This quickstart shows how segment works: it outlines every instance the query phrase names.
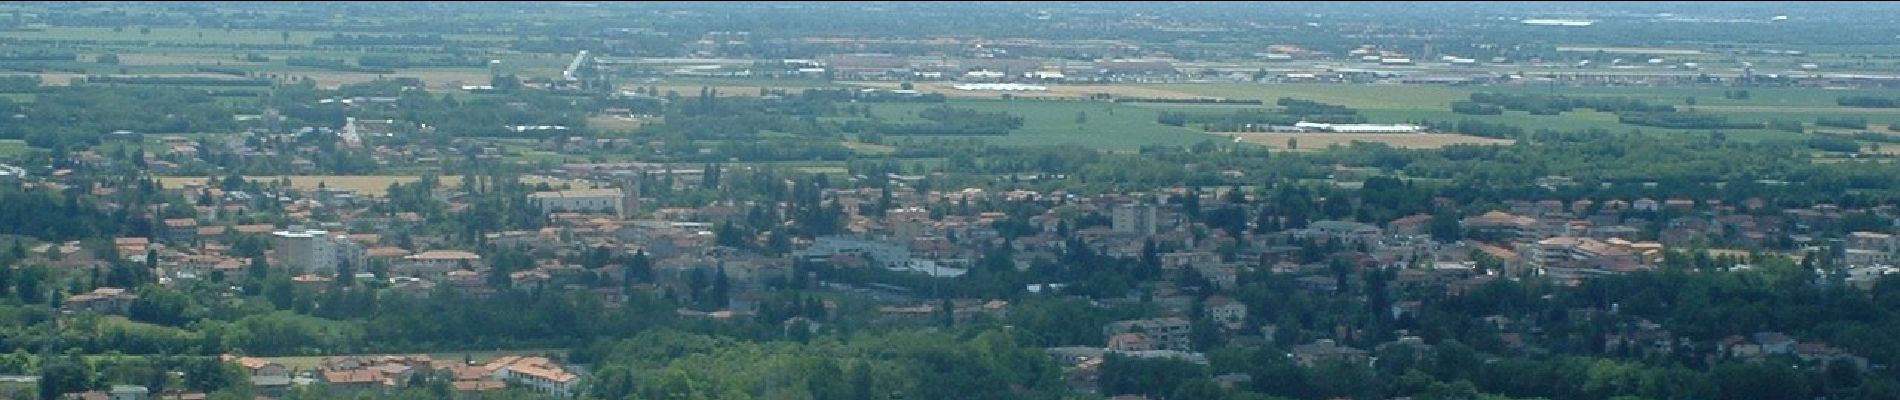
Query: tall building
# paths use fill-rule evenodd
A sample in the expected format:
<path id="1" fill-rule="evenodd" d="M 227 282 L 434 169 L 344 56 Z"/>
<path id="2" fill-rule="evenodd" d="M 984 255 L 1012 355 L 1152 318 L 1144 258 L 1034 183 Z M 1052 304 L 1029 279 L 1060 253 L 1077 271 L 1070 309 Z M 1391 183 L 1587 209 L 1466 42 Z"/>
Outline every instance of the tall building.
<path id="1" fill-rule="evenodd" d="M 1128 233 L 1142 235 L 1153 235 L 1156 231 L 1156 208 L 1153 204 L 1140 203 L 1119 205 L 1112 212 L 1111 220 L 1113 232 Z"/>
<path id="2" fill-rule="evenodd" d="M 623 195 L 621 217 L 625 218 L 639 213 L 641 209 L 640 200 L 641 192 L 640 179 L 634 178 L 624 180 L 620 189 Z"/>
<path id="3" fill-rule="evenodd" d="M 288 270 L 303 273 L 322 273 L 335 274 L 339 260 L 337 244 L 328 231 L 307 229 L 302 226 L 293 225 L 282 231 L 273 232 L 273 240 L 274 250 L 279 264 Z"/>

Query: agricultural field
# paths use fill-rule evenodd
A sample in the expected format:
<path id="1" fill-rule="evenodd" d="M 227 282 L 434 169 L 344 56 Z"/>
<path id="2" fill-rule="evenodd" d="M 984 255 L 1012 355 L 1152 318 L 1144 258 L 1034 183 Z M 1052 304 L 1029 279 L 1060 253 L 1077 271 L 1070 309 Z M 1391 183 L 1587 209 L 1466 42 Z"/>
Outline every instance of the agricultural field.
<path id="1" fill-rule="evenodd" d="M 1488 138 L 1458 134 L 1357 134 L 1335 133 L 1249 133 L 1247 134 L 1229 134 L 1235 141 L 1257 144 L 1278 150 L 1301 151 L 1315 151 L 1325 149 L 1333 145 L 1349 146 L 1354 142 L 1382 143 L 1396 148 L 1417 149 L 1434 149 L 1456 144 L 1507 145 L 1514 143 L 1514 140 Z M 1289 147 L 1294 143 L 1298 148 Z"/>
<path id="2" fill-rule="evenodd" d="M 1520 126 L 1531 132 L 1538 129 L 1565 130 L 1599 129 L 1618 132 L 1637 131 L 1655 134 L 1708 133 L 1704 130 L 1669 129 L 1621 124 L 1614 113 L 1580 110 L 1553 116 L 1534 115 L 1521 111 L 1508 111 L 1500 115 L 1463 115 L 1450 111 L 1450 103 L 1468 99 L 1472 92 L 1549 93 L 1549 88 L 1534 86 L 1463 87 L 1399 85 L 1277 84 L 1184 84 L 1051 86 L 1055 88 L 1072 88 L 1064 95 L 1083 96 L 1093 93 L 1113 93 L 1126 96 L 1181 97 L 1214 97 L 1271 101 L 1287 97 L 1337 104 L 1357 109 L 1374 123 L 1451 122 L 1468 119 Z M 1203 138 L 1183 133 L 1196 130 L 1155 124 L 1152 118 L 1155 112 L 1246 107 L 1229 105 L 1120 104 L 1016 99 L 978 101 L 964 94 L 951 104 L 986 111 L 1006 111 L 1025 116 L 1025 128 L 1006 136 L 980 138 L 992 143 L 1011 145 L 1078 144 L 1107 149 L 1131 149 L 1147 144 L 1194 144 Z M 1810 123 L 1818 115 L 1863 117 L 1878 123 L 1900 118 L 1900 110 L 1841 107 L 1834 103 L 1840 96 L 1879 95 L 1879 91 L 1764 88 L 1752 88 L 1748 99 L 1726 99 L 1722 88 L 1563 88 L 1555 93 L 1580 96 L 1620 96 L 1679 106 L 1682 111 L 1716 113 L 1735 121 L 1762 122 L 1792 120 Z M 1747 141 L 1805 139 L 1805 134 L 1763 129 L 1731 129 L 1722 131 L 1729 139 Z M 913 112 L 927 105 L 886 104 L 873 106 L 878 116 L 895 121 L 909 121 L 909 115 L 892 115 L 887 111 Z M 917 90 L 960 96 L 944 84 L 917 84 Z M 1076 112 L 1088 112 L 1088 121 L 1078 130 L 1074 120 Z M 868 87 L 895 88 L 896 83 L 858 83 Z M 1432 147 L 1433 140 L 1404 146 Z M 1021 95 L 1030 96 L 1059 93 L 1054 90 Z M 1106 109 L 1118 110 L 1115 116 L 1108 115 Z"/>
<path id="3" fill-rule="evenodd" d="M 1899 118 L 1895 110 L 1843 107 L 1836 104 L 1838 97 L 1863 95 L 1880 96 L 1882 92 L 1874 90 L 1832 90 L 1789 88 L 1750 88 L 1748 99 L 1725 99 L 1723 88 L 1636 88 L 1602 87 L 1553 89 L 1536 85 L 1468 87 L 1398 85 L 1268 84 L 1170 84 L 1153 86 L 1205 96 L 1272 101 L 1283 96 L 1342 105 L 1356 109 L 1376 123 L 1474 120 L 1515 125 L 1531 131 L 1539 129 L 1565 130 L 1598 129 L 1669 134 L 1687 131 L 1621 124 L 1614 114 L 1582 110 L 1552 116 L 1534 115 L 1521 111 L 1507 111 L 1501 115 L 1466 115 L 1450 112 L 1450 103 L 1468 99 L 1473 92 L 1552 93 L 1576 96 L 1617 96 L 1634 98 L 1653 103 L 1675 105 L 1684 111 L 1705 112 L 1721 115 L 1733 121 L 1764 122 L 1780 119 L 1810 122 L 1819 114 L 1830 116 L 1860 116 L 1876 122 Z M 1798 140 L 1807 136 L 1796 133 L 1763 129 L 1722 130 L 1730 139 L 1750 141 L 1771 140 Z"/>
<path id="4" fill-rule="evenodd" d="M 429 57 L 449 54 L 435 50 L 400 48 L 372 48 L 313 45 L 316 39 L 336 34 L 373 34 L 367 33 L 316 31 L 288 31 L 200 28 L 150 28 L 148 33 L 136 27 L 114 28 L 92 27 L 53 27 L 36 30 L 9 31 L 7 37 L 34 46 L 49 46 L 79 54 L 77 60 L 26 63 L 31 66 L 52 68 L 40 73 L 43 82 L 50 85 L 66 85 L 75 77 L 91 74 L 121 74 L 179 76 L 196 72 L 198 67 L 214 67 L 239 70 L 257 77 L 287 78 L 308 77 L 327 87 L 370 81 L 379 78 L 411 77 L 423 80 L 431 89 L 453 89 L 462 84 L 486 84 L 492 74 L 513 74 L 525 77 L 556 77 L 572 55 L 511 52 L 498 48 L 478 57 L 501 61 L 492 65 L 472 67 L 430 67 L 396 68 L 394 73 L 380 74 L 288 65 L 286 60 L 293 57 L 314 57 L 354 62 L 361 57 L 371 55 Z M 512 35 L 442 34 L 444 40 L 478 46 L 497 45 L 516 40 Z M 98 63 L 99 57 L 110 53 L 119 57 L 116 64 Z M 247 55 L 260 55 L 270 59 L 262 62 L 246 60 Z"/>
<path id="5" fill-rule="evenodd" d="M 840 144 L 856 152 L 871 155 L 878 155 L 894 153 L 898 149 L 894 146 L 882 145 L 851 141 L 845 141 Z"/>
<path id="6" fill-rule="evenodd" d="M 8 31 L 7 37 L 26 40 L 91 41 L 106 42 L 137 41 L 164 43 L 219 44 L 229 45 L 242 44 L 311 44 L 316 38 L 329 36 L 337 32 L 234 29 L 163 27 L 153 27 L 144 32 L 139 28 L 128 27 L 121 29 L 98 27 L 51 27 L 33 31 Z M 451 34 L 442 34 L 444 39 L 470 41 L 506 41 L 514 38 L 504 35 Z"/>
<path id="7" fill-rule="evenodd" d="M 596 130 L 607 131 L 630 131 L 638 128 L 646 123 L 643 119 L 636 117 L 631 118 L 622 116 L 616 116 L 599 115 L 595 116 L 591 116 L 586 119 L 588 127 Z"/>

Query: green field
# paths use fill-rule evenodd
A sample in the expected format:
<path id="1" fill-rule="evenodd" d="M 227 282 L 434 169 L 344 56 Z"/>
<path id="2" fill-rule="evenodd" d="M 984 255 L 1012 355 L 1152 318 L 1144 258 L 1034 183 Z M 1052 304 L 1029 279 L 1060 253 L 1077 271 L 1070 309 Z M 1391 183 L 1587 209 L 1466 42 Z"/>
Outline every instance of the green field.
<path id="1" fill-rule="evenodd" d="M 993 144 L 1009 146 L 1078 145 L 1111 150 L 1133 150 L 1145 145 L 1192 145 L 1207 140 L 1224 139 L 1186 128 L 1166 126 L 1156 122 L 1157 109 L 1119 104 L 1096 102 L 983 100 L 959 100 L 947 102 L 951 106 L 968 108 L 989 112 L 1002 111 L 1024 117 L 1024 127 L 1003 136 L 924 136 L 942 138 L 976 138 Z M 894 103 L 872 104 L 873 113 L 887 121 L 900 122 L 922 122 L 915 112 L 938 104 Z M 1086 113 L 1086 121 L 1080 125 L 1076 123 L 1078 113 Z M 903 137 L 887 137 L 886 142 L 900 141 Z"/>
<path id="2" fill-rule="evenodd" d="M 142 41 L 209 44 L 311 44 L 315 38 L 331 36 L 334 32 L 304 31 L 288 31 L 288 37 L 283 36 L 285 31 L 236 29 L 229 30 L 214 28 L 150 28 L 148 33 L 141 33 L 139 28 L 127 27 L 115 32 L 114 28 L 72 27 L 51 27 L 36 31 L 8 31 L 7 37 L 16 39 L 33 40 L 96 41 Z M 444 39 L 455 40 L 482 40 L 505 41 L 514 38 L 504 35 L 443 34 Z"/>
<path id="3" fill-rule="evenodd" d="M 24 141 L 18 140 L 0 140 L 0 159 L 9 159 L 18 158 L 27 154 L 31 149 L 26 145 Z"/>
<path id="4" fill-rule="evenodd" d="M 376 79 L 376 74 L 286 65 L 286 58 L 302 56 L 345 60 L 350 62 L 369 54 L 424 56 L 447 54 L 425 49 L 395 47 L 358 50 L 345 47 L 311 46 L 315 39 L 338 33 L 326 31 L 289 31 L 203 28 L 151 28 L 149 33 L 141 33 L 138 27 L 126 27 L 117 31 L 112 28 L 53 27 L 40 30 L 8 31 L 7 38 L 24 42 L 24 49 L 40 48 L 78 53 L 79 59 L 72 61 L 39 61 L 9 63 L 25 66 L 78 71 L 84 74 L 195 74 L 195 66 L 212 66 L 242 70 L 259 76 L 312 77 L 325 87 Z M 436 87 L 450 86 L 454 83 L 486 83 L 488 77 L 495 73 L 537 77 L 556 77 L 572 55 L 504 52 L 480 55 L 501 62 L 485 66 L 437 68 L 401 68 L 387 77 L 412 77 L 421 79 Z M 516 39 L 508 35 L 444 34 L 444 38 L 453 41 L 478 41 L 500 43 Z M 64 85 L 74 73 L 48 70 L 44 75 L 48 82 Z M 257 50 L 230 48 L 230 46 L 299 45 L 312 47 L 289 49 Z M 117 54 L 121 63 L 114 65 L 96 63 L 95 58 L 102 54 Z M 254 62 L 243 60 L 248 53 L 270 57 L 269 62 Z"/>
<path id="5" fill-rule="evenodd" d="M 1900 120 L 1900 110 L 1866 109 L 1837 106 L 1838 97 L 1860 95 L 1883 96 L 1891 93 L 1874 90 L 1831 90 L 1807 88 L 1749 88 L 1750 99 L 1725 99 L 1723 88 L 1572 87 L 1514 86 L 1466 87 L 1398 85 L 1296 84 L 1169 84 L 1150 86 L 1201 96 L 1260 99 L 1270 102 L 1283 96 L 1342 105 L 1357 109 L 1375 123 L 1475 120 L 1516 125 L 1529 130 L 1545 129 L 1560 130 L 1601 129 L 1616 131 L 1638 130 L 1656 133 L 1680 132 L 1684 130 L 1618 124 L 1615 114 L 1590 111 L 1574 111 L 1555 116 L 1540 116 L 1518 111 L 1492 116 L 1461 115 L 1450 111 L 1451 102 L 1468 99 L 1472 92 L 1545 93 L 1579 96 L 1616 96 L 1636 98 L 1655 103 L 1676 105 L 1681 109 L 1722 115 L 1734 121 L 1764 122 L 1779 119 L 1812 122 L 1817 115 L 1866 117 L 1872 124 Z M 1730 138 L 1740 140 L 1793 140 L 1805 137 L 1801 134 L 1761 129 L 1723 130 Z M 1693 97 L 1695 106 L 1685 105 Z"/>

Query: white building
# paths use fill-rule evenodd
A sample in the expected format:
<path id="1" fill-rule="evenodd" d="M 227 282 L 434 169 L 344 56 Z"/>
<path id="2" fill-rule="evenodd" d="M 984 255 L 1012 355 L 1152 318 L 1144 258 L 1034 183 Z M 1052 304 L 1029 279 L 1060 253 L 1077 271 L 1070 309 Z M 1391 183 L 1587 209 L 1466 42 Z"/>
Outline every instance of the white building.
<path id="1" fill-rule="evenodd" d="M 1044 91 L 1048 90 L 1048 86 L 1010 83 L 972 83 L 970 84 L 957 84 L 952 86 L 954 89 L 970 91 Z"/>
<path id="2" fill-rule="evenodd" d="M 1300 121 L 1294 126 L 1303 129 L 1339 133 L 1421 133 L 1425 131 L 1424 127 L 1416 125 L 1404 124 L 1341 124 L 1319 123 Z"/>
<path id="3" fill-rule="evenodd" d="M 1554 26 L 1577 27 L 1585 27 L 1593 25 L 1595 21 L 1566 19 L 1524 19 L 1520 21 L 1522 24 L 1534 26 Z"/>
<path id="4" fill-rule="evenodd" d="M 397 275 L 419 277 L 431 280 L 443 280 L 450 271 L 461 269 L 465 266 L 470 269 L 477 270 L 482 268 L 480 256 L 470 252 L 455 250 L 432 250 L 404 257 L 403 261 L 391 266 L 390 272 Z"/>
<path id="5" fill-rule="evenodd" d="M 579 376 L 544 357 L 521 357 L 511 356 L 497 359 L 484 366 L 488 369 L 494 371 L 492 376 L 499 380 L 518 383 L 529 387 L 538 393 L 560 397 L 568 397 L 573 395 L 579 381 Z"/>
<path id="6" fill-rule="evenodd" d="M 628 214 L 627 200 L 628 196 L 620 190 L 614 189 L 587 189 L 577 190 L 539 192 L 528 195 L 531 202 L 538 203 L 544 213 L 565 212 L 590 212 L 611 213 L 619 217 L 624 217 Z"/>
<path id="7" fill-rule="evenodd" d="M 351 262 L 353 266 L 359 267 L 364 257 L 364 248 L 341 234 L 335 234 L 322 230 L 307 229 L 302 226 L 291 226 L 285 230 L 273 232 L 273 245 L 278 264 L 289 270 L 307 274 L 335 274 L 340 263 Z"/>
<path id="8" fill-rule="evenodd" d="M 813 262 L 828 262 L 830 258 L 842 255 L 849 255 L 868 259 L 877 265 L 889 269 L 905 269 L 910 268 L 911 255 L 909 249 L 901 245 L 886 242 L 863 240 L 839 236 L 822 236 L 816 238 L 809 247 L 793 252 L 795 257 L 800 257 Z"/>
<path id="9" fill-rule="evenodd" d="M 907 262 L 903 263 L 899 266 L 889 267 L 887 269 L 898 272 L 907 272 L 924 274 L 936 278 L 953 278 L 961 276 L 967 273 L 967 269 L 943 266 L 934 260 L 912 259 Z"/>

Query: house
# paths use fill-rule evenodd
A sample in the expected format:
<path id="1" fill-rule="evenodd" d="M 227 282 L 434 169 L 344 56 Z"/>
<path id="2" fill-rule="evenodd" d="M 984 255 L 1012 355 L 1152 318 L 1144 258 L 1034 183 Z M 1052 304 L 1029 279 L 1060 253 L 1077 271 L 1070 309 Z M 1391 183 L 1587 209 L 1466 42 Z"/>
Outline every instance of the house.
<path id="1" fill-rule="evenodd" d="M 318 376 L 319 380 L 333 392 L 351 393 L 358 392 L 379 392 L 384 385 L 385 379 L 381 371 L 373 369 L 348 369 L 346 370 L 330 370 L 322 371 Z"/>
<path id="2" fill-rule="evenodd" d="M 1241 330 L 1247 314 L 1247 305 L 1227 297 L 1218 295 L 1207 298 L 1203 304 L 1204 310 L 1214 322 L 1229 330 Z"/>
<path id="3" fill-rule="evenodd" d="M 1394 220 L 1387 225 L 1387 231 L 1395 235 L 1404 235 L 1415 236 L 1426 235 L 1430 233 L 1430 223 L 1433 217 L 1428 214 L 1417 214 Z"/>
<path id="4" fill-rule="evenodd" d="M 102 287 L 96 289 L 91 292 L 69 296 L 65 299 L 62 308 L 70 312 L 89 312 L 113 314 L 123 314 L 127 312 L 132 302 L 136 300 L 139 296 L 129 293 L 125 288 Z"/>
<path id="5" fill-rule="evenodd" d="M 284 365 L 261 358 L 235 356 L 227 354 L 222 357 L 223 361 L 236 364 L 244 369 L 251 380 L 254 387 L 267 391 L 280 390 L 289 386 L 292 381 L 288 370 Z"/>
<path id="6" fill-rule="evenodd" d="M 1776 332 L 1759 332 L 1751 335 L 1751 339 L 1761 346 L 1761 352 L 1765 354 L 1793 354 L 1797 343 L 1794 339 L 1784 334 Z"/>
<path id="7" fill-rule="evenodd" d="M 390 272 L 399 275 L 419 277 L 432 280 L 442 280 L 449 271 L 460 269 L 480 269 L 481 257 L 471 252 L 455 250 L 432 250 L 403 257 L 403 262 L 391 266 Z"/>
<path id="8" fill-rule="evenodd" d="M 1655 200 L 1648 198 L 1642 198 L 1631 203 L 1631 208 L 1636 211 L 1640 211 L 1653 212 L 1658 211 L 1661 207 L 1661 203 Z"/>
<path id="9" fill-rule="evenodd" d="M 194 241 L 198 235 L 198 224 L 195 219 L 187 218 L 182 218 L 178 219 L 167 219 L 163 221 L 164 229 L 164 237 L 173 242 L 188 243 Z"/>
<path id="10" fill-rule="evenodd" d="M 1306 230 L 1330 240 L 1338 240 L 1348 244 L 1369 243 L 1376 240 L 1381 234 L 1380 229 L 1375 226 L 1362 223 L 1346 221 L 1328 221 L 1316 221 L 1311 223 Z M 1295 237 L 1301 236 L 1301 232 L 1295 231 Z"/>
<path id="11" fill-rule="evenodd" d="M 1111 337 L 1122 334 L 1129 333 L 1140 335 L 1148 342 L 1153 349 L 1187 351 L 1191 349 L 1190 332 L 1189 322 L 1185 319 L 1174 317 L 1163 318 L 1119 321 L 1111 323 L 1105 327 L 1106 334 Z"/>
<path id="12" fill-rule="evenodd" d="M 144 386 L 130 385 L 112 385 L 108 391 L 94 391 L 66 394 L 63 398 L 70 399 L 99 400 L 146 400 L 150 394 L 150 390 Z"/>
<path id="13" fill-rule="evenodd" d="M 1299 365 L 1310 368 L 1322 362 L 1334 361 L 1352 363 L 1366 363 L 1369 359 L 1367 351 L 1350 347 L 1338 346 L 1332 339 L 1320 339 L 1310 344 L 1293 346 L 1293 357 Z"/>
<path id="14" fill-rule="evenodd" d="M 506 382 L 516 382 L 525 385 L 542 394 L 565 397 L 573 395 L 579 381 L 579 376 L 544 357 L 532 357 L 506 356 L 490 362 L 484 366 L 493 372 L 494 378 Z"/>
<path id="15" fill-rule="evenodd" d="M 1115 335 L 1109 338 L 1106 349 L 1112 351 L 1146 351 L 1154 349 L 1152 343 L 1141 335 L 1132 333 L 1124 333 Z"/>
<path id="16" fill-rule="evenodd" d="M 1461 222 L 1462 228 L 1476 235 L 1489 237 L 1500 240 L 1508 240 L 1527 237 L 1535 233 L 1537 221 L 1533 218 L 1515 215 L 1499 211 L 1492 211 L 1481 215 L 1464 218 Z"/>

